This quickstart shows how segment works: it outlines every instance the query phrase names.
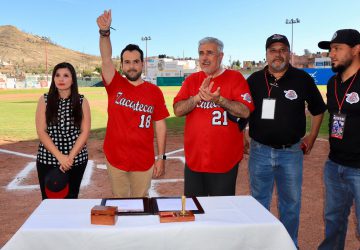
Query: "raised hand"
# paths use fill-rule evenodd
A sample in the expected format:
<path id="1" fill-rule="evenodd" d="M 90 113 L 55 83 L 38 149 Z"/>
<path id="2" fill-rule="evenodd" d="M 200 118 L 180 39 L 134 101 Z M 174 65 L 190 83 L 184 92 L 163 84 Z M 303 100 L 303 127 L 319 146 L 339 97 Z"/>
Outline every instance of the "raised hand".
<path id="1" fill-rule="evenodd" d="M 106 11 L 105 9 L 104 13 L 97 18 L 97 23 L 100 30 L 109 30 L 111 25 L 112 20 L 111 15 L 111 10 Z"/>
<path id="2" fill-rule="evenodd" d="M 220 94 L 220 87 L 219 87 L 213 92 L 211 92 L 212 87 L 213 89 L 214 82 L 211 81 L 212 77 L 210 76 L 206 78 L 205 78 L 202 84 L 199 89 L 199 95 L 203 101 L 211 101 L 215 102 L 219 100 Z"/>

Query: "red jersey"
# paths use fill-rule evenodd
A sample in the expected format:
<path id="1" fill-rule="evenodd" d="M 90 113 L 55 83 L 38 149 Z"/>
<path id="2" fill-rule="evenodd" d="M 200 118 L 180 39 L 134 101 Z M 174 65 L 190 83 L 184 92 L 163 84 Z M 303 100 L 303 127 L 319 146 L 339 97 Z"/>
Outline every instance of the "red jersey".
<path id="1" fill-rule="evenodd" d="M 186 115 L 184 139 L 184 146 L 185 156 L 187 164 L 191 170 L 199 172 L 222 173 L 229 171 L 238 162 L 242 159 L 243 153 L 243 134 L 239 129 L 237 123 L 230 121 L 227 117 L 227 112 L 221 107 L 213 102 L 201 101 L 191 112 Z M 231 70 L 225 70 L 222 74 L 212 79 L 214 84 L 212 92 L 221 87 L 220 92 L 222 96 L 230 100 L 241 102 L 253 111 L 254 107 L 247 82 L 239 72 Z M 174 99 L 174 103 L 187 99 L 191 96 L 196 96 L 203 81 L 207 76 L 203 71 L 190 75 L 184 82 L 178 94 Z"/>
<path id="2" fill-rule="evenodd" d="M 155 85 L 148 82 L 145 82 L 137 86 L 132 85 L 128 80 L 116 72 L 110 84 L 105 86 L 108 96 L 108 119 L 106 133 L 104 141 L 104 152 L 107 159 L 110 164 L 115 167 L 125 171 L 146 171 L 153 165 L 155 157 L 154 154 L 154 134 L 153 121 L 162 120 L 170 115 L 166 107 L 164 97 L 160 89 Z"/>

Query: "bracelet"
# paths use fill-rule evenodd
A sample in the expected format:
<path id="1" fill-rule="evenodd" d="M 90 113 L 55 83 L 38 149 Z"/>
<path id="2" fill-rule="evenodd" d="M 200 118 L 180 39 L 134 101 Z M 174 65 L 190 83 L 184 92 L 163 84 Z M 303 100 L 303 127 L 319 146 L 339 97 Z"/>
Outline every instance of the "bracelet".
<path id="1" fill-rule="evenodd" d="M 106 30 L 101 30 L 100 28 L 99 33 L 102 37 L 109 37 L 110 35 L 110 29 Z"/>
<path id="2" fill-rule="evenodd" d="M 157 157 L 158 161 L 159 159 L 166 160 L 166 158 L 167 158 L 165 154 L 161 154 L 163 155 L 158 155 Z"/>

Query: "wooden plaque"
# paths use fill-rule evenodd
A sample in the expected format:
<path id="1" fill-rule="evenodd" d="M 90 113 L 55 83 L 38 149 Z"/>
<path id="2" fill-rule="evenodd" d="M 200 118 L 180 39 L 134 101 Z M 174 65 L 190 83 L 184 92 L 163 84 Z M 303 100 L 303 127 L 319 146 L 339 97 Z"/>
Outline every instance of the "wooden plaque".
<path id="1" fill-rule="evenodd" d="M 160 220 L 161 223 L 176 222 L 183 222 L 194 221 L 195 219 L 195 218 L 194 214 L 190 211 L 186 211 L 186 214 L 184 215 L 181 214 L 181 211 L 171 211 L 169 212 L 159 212 L 159 216 Z"/>

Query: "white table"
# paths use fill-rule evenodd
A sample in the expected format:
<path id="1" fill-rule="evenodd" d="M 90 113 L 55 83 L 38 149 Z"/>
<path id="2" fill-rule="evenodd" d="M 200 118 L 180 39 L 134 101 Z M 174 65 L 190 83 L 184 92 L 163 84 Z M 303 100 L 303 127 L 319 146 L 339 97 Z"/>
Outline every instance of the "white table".
<path id="1" fill-rule="evenodd" d="M 127 249 L 177 249 L 181 250 L 188 249 L 212 249 L 217 250 L 236 249 L 287 250 L 296 249 L 291 239 L 283 225 L 251 196 L 230 196 L 228 197 L 198 197 L 199 201 L 205 210 L 205 214 L 197 214 L 194 222 L 172 223 L 160 223 L 158 216 L 153 215 L 141 216 L 119 216 L 115 226 L 107 226 L 91 225 L 90 220 L 90 211 L 93 206 L 100 204 L 100 199 L 56 200 L 44 200 L 3 248 L 3 250 L 37 249 L 66 250 L 74 249 L 78 250 Z"/>

